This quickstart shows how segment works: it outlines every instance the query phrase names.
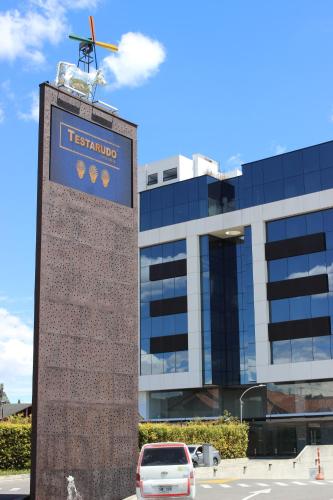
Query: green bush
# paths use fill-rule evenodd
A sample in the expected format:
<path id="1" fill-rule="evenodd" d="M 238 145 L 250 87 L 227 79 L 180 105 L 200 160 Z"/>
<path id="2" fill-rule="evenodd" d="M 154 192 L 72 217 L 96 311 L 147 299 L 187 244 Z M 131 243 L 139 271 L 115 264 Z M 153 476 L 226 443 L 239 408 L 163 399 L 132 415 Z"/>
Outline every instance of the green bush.
<path id="1" fill-rule="evenodd" d="M 213 445 L 220 453 L 222 459 L 246 457 L 246 453 L 248 445 L 248 426 L 245 422 L 241 424 L 237 421 L 223 422 L 218 421 L 210 423 L 193 421 L 183 425 L 166 423 L 143 423 L 139 424 L 139 447 L 147 443 L 156 442 L 175 441 L 184 442 L 187 444 L 197 444 L 208 443 Z"/>
<path id="2" fill-rule="evenodd" d="M 31 424 L 25 423 L 2 422 L 0 425 L 0 469 L 10 470 L 11 469 L 29 469 L 31 464 L 31 459 L 30 455 L 31 451 Z"/>

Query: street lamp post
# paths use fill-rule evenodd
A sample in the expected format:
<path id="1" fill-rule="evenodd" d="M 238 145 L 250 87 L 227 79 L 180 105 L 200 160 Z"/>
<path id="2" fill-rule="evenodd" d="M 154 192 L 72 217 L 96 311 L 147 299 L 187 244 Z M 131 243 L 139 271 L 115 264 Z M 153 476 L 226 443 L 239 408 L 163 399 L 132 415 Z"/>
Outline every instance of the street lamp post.
<path id="1" fill-rule="evenodd" d="M 252 386 L 248 388 L 241 394 L 240 399 L 240 423 L 242 423 L 243 419 L 243 407 L 244 403 L 242 398 L 247 392 L 253 389 L 261 387 L 266 387 L 266 384 L 257 384 L 259 385 Z"/>

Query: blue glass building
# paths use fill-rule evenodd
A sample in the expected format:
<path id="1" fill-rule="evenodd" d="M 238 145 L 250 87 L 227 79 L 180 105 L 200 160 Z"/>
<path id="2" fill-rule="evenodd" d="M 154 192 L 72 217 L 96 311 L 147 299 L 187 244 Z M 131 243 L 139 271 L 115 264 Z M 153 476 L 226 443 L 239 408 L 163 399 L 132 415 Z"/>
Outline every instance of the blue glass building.
<path id="1" fill-rule="evenodd" d="M 240 397 L 246 388 L 253 387 L 244 398 L 244 417 L 251 422 L 250 455 L 295 455 L 307 444 L 333 444 L 333 141 L 243 165 L 240 175 L 222 177 L 215 162 L 196 154 L 192 160 L 176 157 L 142 167 L 139 173 L 140 209 L 140 281 L 141 293 L 140 316 L 141 361 L 140 382 L 140 413 L 147 419 L 215 418 L 227 411 L 239 416 Z"/>

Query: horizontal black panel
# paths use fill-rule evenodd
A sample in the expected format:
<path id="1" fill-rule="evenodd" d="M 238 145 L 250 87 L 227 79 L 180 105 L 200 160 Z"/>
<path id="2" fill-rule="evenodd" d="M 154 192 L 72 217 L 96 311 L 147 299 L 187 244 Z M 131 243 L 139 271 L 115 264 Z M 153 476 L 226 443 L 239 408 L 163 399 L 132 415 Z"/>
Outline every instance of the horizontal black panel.
<path id="1" fill-rule="evenodd" d="M 150 302 L 150 316 L 154 317 L 155 316 L 161 316 L 166 315 L 183 313 L 187 312 L 187 296 L 176 297 L 172 298 L 153 301 Z"/>
<path id="2" fill-rule="evenodd" d="M 267 283 L 267 300 L 274 300 L 299 296 L 310 295 L 328 292 L 328 274 L 321 274 L 319 275 L 310 276 Z"/>
<path id="3" fill-rule="evenodd" d="M 100 116 L 93 113 L 92 116 L 92 120 L 108 128 L 112 128 L 113 122 L 112 120 L 109 120 L 105 118 Z"/>
<path id="4" fill-rule="evenodd" d="M 150 353 L 152 354 L 168 352 L 183 351 L 188 350 L 188 334 L 179 334 L 177 335 L 166 336 L 158 337 L 152 337 L 150 340 Z"/>
<path id="5" fill-rule="evenodd" d="M 274 323 L 268 324 L 269 340 L 271 341 L 286 340 L 302 338 L 330 335 L 331 331 L 331 324 L 329 316 L 306 319 Z"/>
<path id="6" fill-rule="evenodd" d="M 326 250 L 325 232 L 317 233 L 304 236 L 271 242 L 266 243 L 265 248 L 266 260 L 272 260 L 294 256 L 307 254 Z"/>
<path id="7" fill-rule="evenodd" d="M 58 97 L 57 100 L 57 104 L 64 109 L 65 109 L 73 113 L 77 114 L 80 112 L 80 108 Z"/>
<path id="8" fill-rule="evenodd" d="M 187 272 L 187 263 L 186 259 L 178 260 L 159 264 L 151 265 L 149 269 L 149 280 L 153 281 L 165 279 L 182 276 L 185 276 Z"/>

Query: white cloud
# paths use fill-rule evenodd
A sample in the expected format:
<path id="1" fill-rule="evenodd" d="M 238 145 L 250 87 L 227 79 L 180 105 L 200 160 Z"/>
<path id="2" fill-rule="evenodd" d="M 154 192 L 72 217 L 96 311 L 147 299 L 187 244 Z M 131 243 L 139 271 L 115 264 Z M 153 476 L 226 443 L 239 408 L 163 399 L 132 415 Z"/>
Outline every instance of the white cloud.
<path id="1" fill-rule="evenodd" d="M 91 9 L 96 8 L 100 0 L 63 0 L 61 3 L 67 7 L 69 9 L 84 9 L 88 8 Z"/>
<path id="2" fill-rule="evenodd" d="M 39 99 L 38 94 L 35 92 L 31 94 L 31 96 L 32 100 L 29 112 L 25 113 L 19 112 L 19 118 L 20 118 L 26 121 L 30 121 L 31 120 L 37 122 L 39 121 Z"/>
<path id="3" fill-rule="evenodd" d="M 124 86 L 133 87 L 139 86 L 144 83 L 158 71 L 159 67 L 165 59 L 166 55 L 165 49 L 161 43 L 146 36 L 140 33 L 128 32 L 122 36 L 119 45 L 119 51 L 104 58 L 103 63 L 103 68 L 106 74 L 111 73 L 114 79 L 110 86 L 112 88 L 119 88 Z"/>
<path id="4" fill-rule="evenodd" d="M 5 113 L 3 109 L 1 103 L 0 105 L 0 123 L 1 125 L 4 121 L 5 117 Z"/>
<path id="5" fill-rule="evenodd" d="M 67 0 L 30 0 L 26 2 L 25 10 L 21 11 L 17 9 L 13 9 L 5 11 L 0 11 L 0 31 L 1 35 L 0 54 L 0 59 L 13 61 L 20 57 L 31 61 L 36 64 L 44 63 L 45 58 L 43 52 L 43 47 L 45 43 L 58 44 L 68 30 L 67 10 L 80 8 L 95 7 L 99 0 L 75 0 L 71 1 Z"/>
<path id="6" fill-rule="evenodd" d="M 273 155 L 277 155 L 285 153 L 287 151 L 287 147 L 279 144 L 275 144 L 273 148 Z"/>
<path id="7" fill-rule="evenodd" d="M 11 100 L 15 100 L 15 95 L 12 89 L 11 81 L 7 79 L 8 80 L 3 81 L 0 85 L 1 92 L 9 99 Z"/>
<path id="8" fill-rule="evenodd" d="M 236 154 L 231 156 L 227 159 L 226 164 L 227 170 L 238 169 L 240 169 L 242 164 L 244 163 L 244 162 L 241 157 L 241 154 L 239 153 Z"/>
<path id="9" fill-rule="evenodd" d="M 4 308 L 0 308 L 0 383 L 4 383 L 6 392 L 11 400 L 11 395 L 15 395 L 14 399 L 21 398 L 23 399 L 31 397 L 31 384 L 33 351 L 33 330 L 28 326 L 18 317 L 12 314 Z"/>

